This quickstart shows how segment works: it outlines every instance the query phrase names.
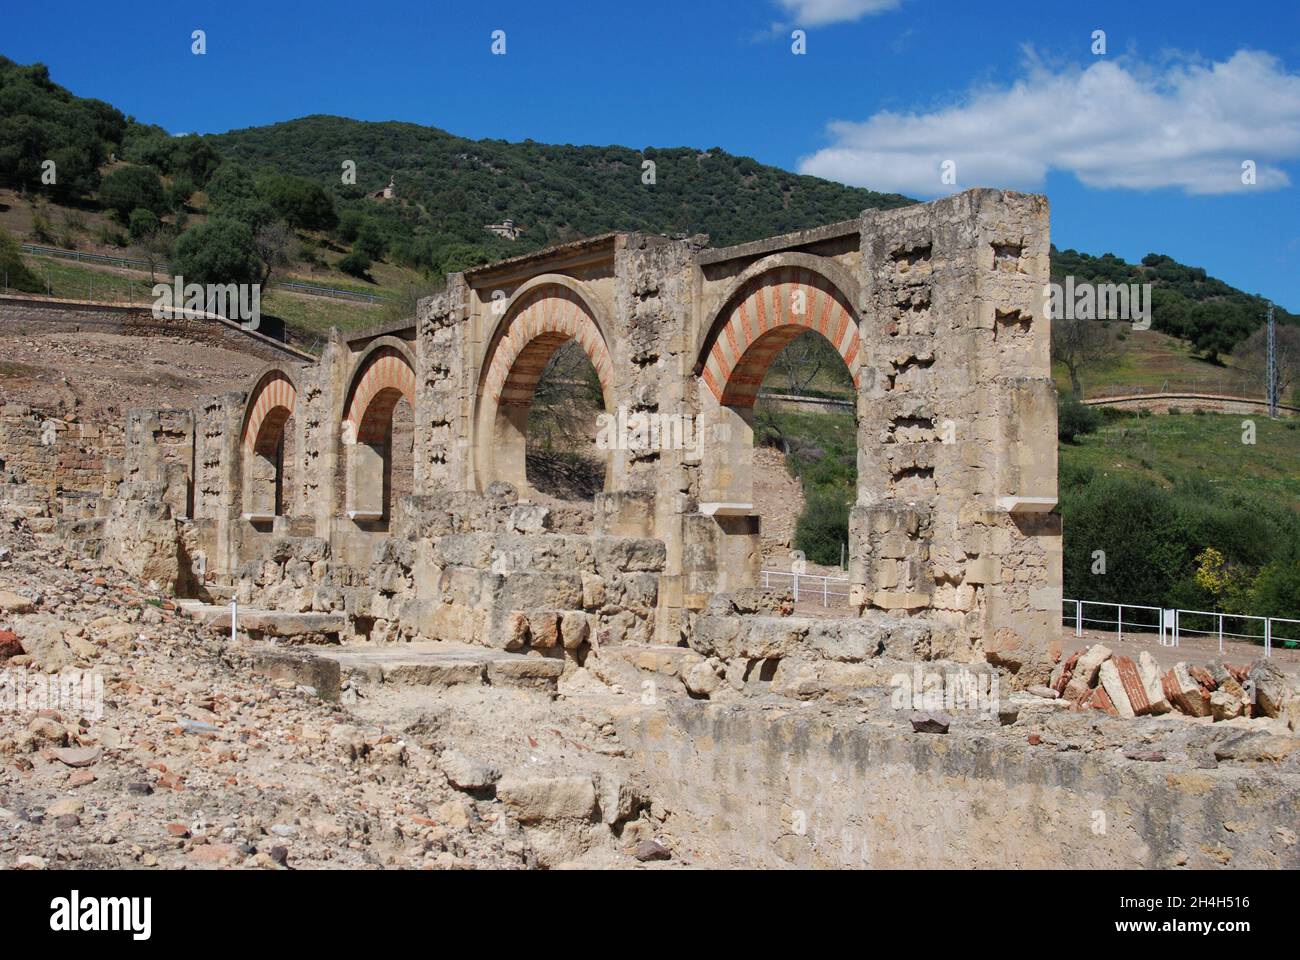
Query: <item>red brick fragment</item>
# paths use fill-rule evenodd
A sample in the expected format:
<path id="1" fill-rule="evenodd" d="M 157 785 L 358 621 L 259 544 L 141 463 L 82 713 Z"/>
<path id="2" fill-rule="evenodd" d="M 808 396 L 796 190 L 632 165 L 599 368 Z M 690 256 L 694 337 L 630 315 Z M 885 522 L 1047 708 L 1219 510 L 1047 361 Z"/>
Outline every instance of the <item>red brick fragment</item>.
<path id="1" fill-rule="evenodd" d="M 1151 705 L 1147 695 L 1136 664 L 1132 658 L 1123 656 L 1118 656 L 1113 658 L 1126 696 L 1135 716 L 1143 716 L 1151 713 Z"/>
<path id="2" fill-rule="evenodd" d="M 1098 685 L 1092 692 L 1090 704 L 1093 708 L 1103 710 L 1111 716 L 1118 717 L 1118 713 L 1111 699 L 1102 686 Z"/>

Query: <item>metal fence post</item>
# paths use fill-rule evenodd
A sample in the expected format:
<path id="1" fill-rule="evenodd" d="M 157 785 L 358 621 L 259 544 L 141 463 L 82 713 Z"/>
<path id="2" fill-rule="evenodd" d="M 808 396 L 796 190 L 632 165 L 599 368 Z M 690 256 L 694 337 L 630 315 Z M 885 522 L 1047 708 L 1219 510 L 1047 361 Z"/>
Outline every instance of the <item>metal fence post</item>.
<path id="1" fill-rule="evenodd" d="M 1082 600 L 1076 600 L 1076 637 L 1082 637 Z"/>
<path id="2" fill-rule="evenodd" d="M 1222 656 L 1223 652 L 1223 614 L 1219 612 L 1218 619 L 1218 635 L 1219 651 Z"/>
<path id="3" fill-rule="evenodd" d="M 1123 621 L 1122 617 L 1123 605 L 1117 605 L 1117 641 L 1123 641 Z"/>
<path id="4" fill-rule="evenodd" d="M 230 603 L 231 619 L 231 642 L 234 643 L 237 641 L 237 601 L 233 596 Z"/>

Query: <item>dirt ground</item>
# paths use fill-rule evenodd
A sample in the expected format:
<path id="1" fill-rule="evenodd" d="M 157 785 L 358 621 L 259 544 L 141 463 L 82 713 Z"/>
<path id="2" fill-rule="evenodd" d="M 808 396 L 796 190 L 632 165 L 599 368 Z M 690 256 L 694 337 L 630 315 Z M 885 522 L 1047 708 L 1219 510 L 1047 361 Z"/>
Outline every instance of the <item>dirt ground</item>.
<path id="1" fill-rule="evenodd" d="M 1135 657 L 1142 651 L 1148 652 L 1161 667 L 1169 668 L 1179 661 L 1197 664 L 1220 660 L 1235 664 L 1245 665 L 1263 656 L 1263 646 L 1241 641 L 1225 641 L 1222 654 L 1216 637 L 1197 637 L 1182 635 L 1178 646 L 1161 646 L 1157 633 L 1126 633 L 1123 640 L 1119 640 L 1115 632 L 1084 630 L 1082 636 L 1076 637 L 1073 627 L 1063 629 L 1063 648 L 1068 654 L 1096 643 L 1102 643 L 1116 654 Z M 1288 675 L 1300 677 L 1300 650 L 1273 646 L 1272 657 L 1274 663 Z"/>
<path id="2" fill-rule="evenodd" d="M 710 862 L 708 838 L 679 836 L 672 815 L 639 791 L 603 703 L 612 700 L 603 684 L 571 678 L 575 702 L 542 690 L 509 687 L 396 687 L 349 676 L 339 704 L 323 701 L 315 690 L 256 669 L 257 643 L 199 627 L 166 599 L 103 565 L 67 555 L 50 535 L 34 536 L 20 518 L 0 515 L 0 868 L 365 868 L 394 867 L 515 869 L 559 865 L 669 869 Z M 76 701 L 36 699 L 51 674 L 83 670 L 102 679 L 102 693 Z M 672 860 L 637 859 L 638 845 L 650 840 L 673 852 Z"/>
<path id="3" fill-rule="evenodd" d="M 142 338 L 115 334 L 84 332 L 15 332 L 11 323 L 0 326 L 0 402 L 22 404 L 67 416 L 73 414 L 86 421 L 121 424 L 127 410 L 134 407 L 193 406 L 196 396 L 246 388 L 250 377 L 266 364 L 257 357 L 177 337 Z"/>

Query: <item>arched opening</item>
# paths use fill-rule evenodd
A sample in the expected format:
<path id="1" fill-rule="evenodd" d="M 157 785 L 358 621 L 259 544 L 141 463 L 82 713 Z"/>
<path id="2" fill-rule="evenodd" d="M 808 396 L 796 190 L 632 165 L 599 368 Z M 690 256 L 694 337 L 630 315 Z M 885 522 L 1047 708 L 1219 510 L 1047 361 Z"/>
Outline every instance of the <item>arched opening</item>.
<path id="1" fill-rule="evenodd" d="M 861 361 L 858 322 L 849 297 L 821 272 L 787 265 L 762 272 L 743 283 L 718 314 L 700 364 L 700 405 L 707 444 L 701 462 L 700 511 L 716 518 L 720 533 L 718 561 L 730 586 L 759 582 L 776 587 L 793 587 L 799 577 L 801 607 L 809 599 L 828 612 L 848 604 L 848 585 L 838 567 L 848 556 L 848 513 L 857 496 L 857 398 Z"/>
<path id="2" fill-rule="evenodd" d="M 240 477 L 240 503 L 242 515 L 256 525 L 271 524 L 277 516 L 291 516 L 297 503 L 294 484 L 296 455 L 294 414 L 298 389 L 283 371 L 271 371 L 261 378 L 251 394 L 244 428 Z"/>
<path id="3" fill-rule="evenodd" d="M 530 492 L 539 498 L 563 504 L 590 505 L 596 494 L 605 488 L 609 458 L 596 445 L 596 425 L 605 409 L 600 380 L 593 365 L 580 345 L 571 339 L 560 344 L 550 356 L 534 390 L 526 427 L 526 479 Z"/>
<path id="4" fill-rule="evenodd" d="M 479 393 L 477 472 L 481 488 L 495 481 L 510 482 L 524 496 L 535 500 L 571 503 L 586 501 L 608 485 L 613 452 L 597 447 L 598 417 L 610 404 L 612 367 L 608 349 L 590 307 L 569 287 L 546 283 L 525 293 L 501 322 L 490 345 Z"/>
<path id="5" fill-rule="evenodd" d="M 407 355 L 395 346 L 383 345 L 366 356 L 354 376 L 341 431 L 343 454 L 340 465 L 344 474 L 342 486 L 344 514 L 359 525 L 384 528 L 390 523 L 397 502 L 412 490 L 414 461 L 413 456 L 415 375 Z"/>

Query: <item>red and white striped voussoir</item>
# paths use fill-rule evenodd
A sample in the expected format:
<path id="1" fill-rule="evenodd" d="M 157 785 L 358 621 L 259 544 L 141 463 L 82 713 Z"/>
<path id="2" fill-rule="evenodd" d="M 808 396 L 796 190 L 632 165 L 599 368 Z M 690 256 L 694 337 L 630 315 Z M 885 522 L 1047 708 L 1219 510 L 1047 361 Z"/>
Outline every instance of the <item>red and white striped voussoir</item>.
<path id="1" fill-rule="evenodd" d="M 729 317 L 712 341 L 702 374 L 707 387 L 718 401 L 738 406 L 751 406 L 771 360 L 791 341 L 808 329 L 818 330 L 836 348 L 850 370 L 855 384 L 860 385 L 861 347 L 857 323 L 846 300 L 826 278 L 805 268 L 781 267 L 754 279 L 732 308 Z M 802 313 L 795 313 L 795 295 L 802 290 L 804 300 Z"/>
<path id="2" fill-rule="evenodd" d="M 345 419 L 358 431 L 376 397 L 382 397 L 388 413 L 396 404 L 399 397 L 404 397 L 413 407 L 415 403 L 416 375 L 405 356 L 395 349 L 383 348 L 370 358 L 356 383 Z"/>
<path id="3" fill-rule="evenodd" d="M 569 339 L 576 339 L 592 363 L 604 391 L 608 394 L 611 382 L 612 364 L 606 343 L 588 309 L 575 294 L 563 287 L 547 287 L 538 291 L 509 319 L 507 328 L 499 340 L 490 362 L 485 384 L 487 395 L 496 403 L 528 403 L 549 357 L 558 346 Z"/>
<path id="4" fill-rule="evenodd" d="M 275 371 L 263 378 L 255 389 L 255 395 L 251 401 L 251 410 L 245 426 L 243 441 L 245 448 L 251 452 L 255 449 L 261 430 L 269 415 L 278 408 L 284 410 L 283 414 L 274 418 L 280 423 L 292 416 L 296 406 L 297 390 L 285 374 Z"/>

